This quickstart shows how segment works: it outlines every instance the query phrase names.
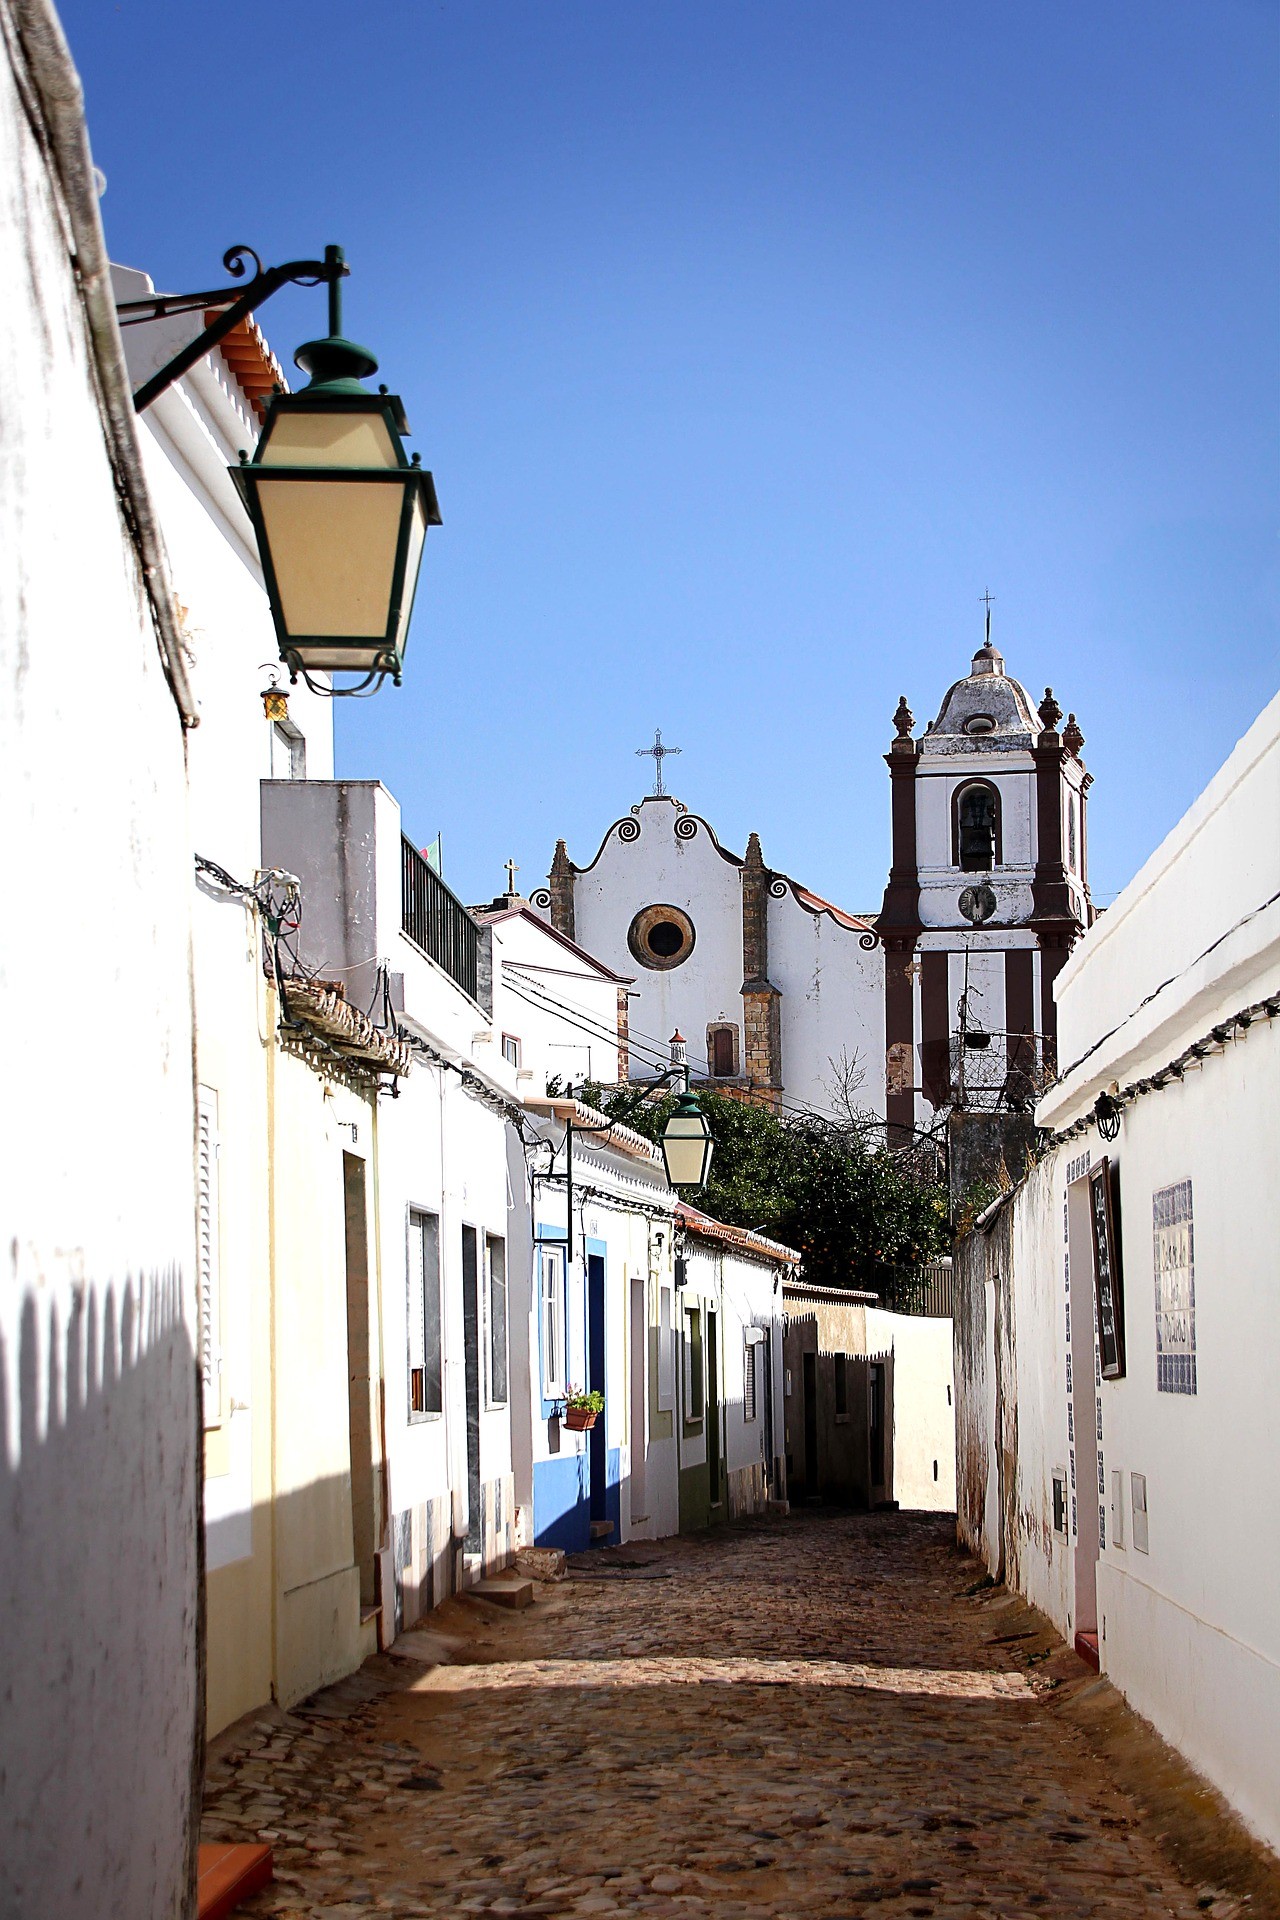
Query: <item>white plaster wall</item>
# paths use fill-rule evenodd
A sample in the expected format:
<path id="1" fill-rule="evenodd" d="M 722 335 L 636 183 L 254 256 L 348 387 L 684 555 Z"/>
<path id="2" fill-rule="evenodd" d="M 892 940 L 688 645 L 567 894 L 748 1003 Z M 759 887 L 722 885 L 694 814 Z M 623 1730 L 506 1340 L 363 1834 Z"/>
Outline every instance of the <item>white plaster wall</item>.
<path id="1" fill-rule="evenodd" d="M 269 1157 L 265 1044 L 269 1034 L 260 925 L 250 911 L 197 880 L 193 885 L 193 945 L 198 1081 L 217 1098 L 220 1390 L 206 1413 L 205 1481 L 208 1731 L 212 1733 L 271 1696 L 272 1679 L 271 1435 L 272 1415 Z M 259 697 L 277 648 L 252 530 L 226 470 L 242 446 L 253 446 L 259 425 L 217 352 L 198 363 L 141 417 L 141 444 L 153 500 L 163 531 L 191 658 L 190 673 L 202 720 L 188 742 L 189 806 L 194 848 L 249 885 L 262 865 L 259 788 L 274 772 L 272 731 Z M 332 706 L 301 684 L 290 690 L 289 721 L 304 734 L 307 772 L 315 779 L 332 775 Z M 198 316 L 124 330 L 131 379 L 141 380 L 197 330 Z M 118 299 L 139 298 L 152 288 L 145 274 L 117 266 L 112 272 Z"/>
<path id="2" fill-rule="evenodd" d="M 904 1510 L 954 1512 L 956 1500 L 954 1387 L 951 1319 L 900 1315 L 869 1307 L 866 1311 L 866 1346 L 868 1354 L 893 1354 L 893 1497 Z"/>
<path id="3" fill-rule="evenodd" d="M 593 970 L 554 937 L 545 924 L 520 914 L 493 923 L 494 1033 L 498 1050 L 504 1033 L 520 1039 L 522 1064 L 516 1083 L 534 1097 L 543 1095 L 550 1076 L 558 1076 L 564 1085 L 586 1078 L 608 1085 L 618 1077 L 617 1020 L 618 981 Z M 627 972 L 639 971 L 632 963 Z"/>
<path id="4" fill-rule="evenodd" d="M 747 1257 L 726 1246 L 721 1255 L 721 1322 L 723 1334 L 723 1398 L 725 1409 L 724 1460 L 729 1471 L 759 1464 L 771 1470 L 773 1456 L 783 1455 L 780 1379 L 783 1321 L 780 1284 L 775 1267 Z M 745 1417 L 745 1331 L 749 1326 L 768 1329 L 774 1377 L 772 1400 L 774 1431 L 770 1436 L 766 1426 L 766 1397 L 762 1361 L 757 1362 L 756 1414 L 750 1422 Z"/>
<path id="5" fill-rule="evenodd" d="M 1138 1708 L 1213 1781 L 1261 1837 L 1280 1844 L 1280 1753 L 1271 1731 L 1280 1721 L 1280 1534 L 1271 1522 L 1280 1441 L 1271 1364 L 1275 1255 L 1280 1219 L 1274 1171 L 1280 1084 L 1280 1040 L 1265 1017 L 1184 1075 L 1128 1104 L 1116 1143 L 1102 1143 L 1093 1129 L 1064 1143 L 1035 1171 L 1014 1200 L 1017 1510 L 1010 1577 L 1068 1633 L 1090 1611 L 1088 1595 L 1077 1591 L 1070 1544 L 1051 1532 L 1050 1475 L 1074 1447 L 1077 1500 L 1096 1499 L 1100 1448 L 1105 1526 L 1096 1579 L 1102 1666 Z M 1280 700 L 1267 709 L 1190 812 L 1074 954 L 1057 986 L 1065 1052 L 1101 1044 L 1040 1103 L 1040 1124 L 1063 1126 L 1089 1107 L 1099 1086 L 1150 1073 L 1207 1031 L 1216 1017 L 1280 990 L 1280 932 L 1276 906 L 1262 906 L 1280 887 L 1280 835 L 1262 829 L 1280 820 Z M 1067 1433 L 1067 1251 L 1078 1270 L 1087 1239 L 1063 1245 L 1067 1181 L 1105 1153 L 1120 1167 L 1126 1375 L 1115 1382 L 1073 1378 L 1073 1429 Z M 1157 1190 L 1190 1179 L 1193 1195 L 1197 1385 L 1195 1395 L 1157 1391 L 1152 1203 Z M 1132 1474 L 1146 1476 L 1150 1551 L 1133 1543 Z M 1122 1474 L 1123 1544 L 1115 1537 L 1111 1475 Z"/>
<path id="6" fill-rule="evenodd" d="M 1280 972 L 1280 901 L 1271 899 L 1280 887 L 1280 701 L 1278 694 L 1253 724 L 1208 787 L 1073 953 L 1055 983 L 1063 1078 L 1041 1105 L 1042 1123 L 1058 1127 L 1090 1106 L 1099 1087 L 1148 1071 L 1243 1001 L 1270 990 Z"/>
<path id="7" fill-rule="evenodd" d="M 0 1909 L 17 1920 L 93 1920 L 107 1912 L 167 1919 L 188 1909 L 198 1677 L 193 1115 L 189 969 L 190 879 L 182 732 L 106 453 L 86 332 L 60 203 L 19 101 L 8 59 L 0 59 L 0 228 L 8 269 L 0 322 L 0 793 L 5 823 L 7 907 L 0 930 L 0 995 L 6 1014 L 0 1234 L 6 1254 L 0 1315 L 0 1771 L 5 1787 L 5 1840 L 0 1852 Z"/>
<path id="8" fill-rule="evenodd" d="M 706 825 L 691 814 L 680 815 L 671 801 L 650 799 L 622 825 L 639 824 L 639 838 L 627 842 L 612 828 L 597 862 L 575 880 L 575 939 L 618 973 L 636 976 L 631 1004 L 632 1078 L 644 1077 L 653 1061 L 667 1064 L 667 1041 L 677 1027 L 685 1036 L 694 1073 L 705 1070 L 706 1025 L 721 1015 L 742 1025 L 742 946 L 740 869 L 716 850 Z M 690 958 L 671 970 L 659 971 L 639 964 L 629 950 L 627 932 L 636 912 L 659 902 L 686 910 L 697 934 Z M 681 819 L 696 827 L 692 838 L 678 838 L 675 829 Z"/>
<path id="9" fill-rule="evenodd" d="M 771 980 L 781 989 L 782 1069 L 787 1099 L 831 1109 L 838 1065 L 842 1052 L 855 1061 L 863 1079 L 854 1098 L 870 1112 L 884 1113 L 884 949 L 861 947 L 861 932 L 842 927 L 829 913 L 813 913 L 797 901 L 789 886 L 783 895 L 769 898 L 769 963 Z"/>

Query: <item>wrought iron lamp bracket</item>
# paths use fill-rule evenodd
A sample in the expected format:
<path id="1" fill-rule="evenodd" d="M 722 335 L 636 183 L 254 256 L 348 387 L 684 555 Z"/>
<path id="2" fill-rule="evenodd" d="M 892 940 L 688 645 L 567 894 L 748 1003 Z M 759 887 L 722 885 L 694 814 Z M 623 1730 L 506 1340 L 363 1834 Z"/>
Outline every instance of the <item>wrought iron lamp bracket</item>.
<path id="1" fill-rule="evenodd" d="M 254 248 L 240 245 L 229 248 L 223 257 L 223 265 L 235 278 L 243 278 L 251 261 L 255 272 L 244 287 L 227 287 L 176 295 L 154 295 L 116 305 L 119 324 L 125 327 L 183 314 L 221 308 L 218 317 L 136 390 L 133 396 L 136 413 L 141 413 L 261 304 L 288 283 L 308 287 L 326 284 L 332 287 L 350 272 L 338 248 L 329 248 L 323 260 L 298 260 L 265 269 Z"/>

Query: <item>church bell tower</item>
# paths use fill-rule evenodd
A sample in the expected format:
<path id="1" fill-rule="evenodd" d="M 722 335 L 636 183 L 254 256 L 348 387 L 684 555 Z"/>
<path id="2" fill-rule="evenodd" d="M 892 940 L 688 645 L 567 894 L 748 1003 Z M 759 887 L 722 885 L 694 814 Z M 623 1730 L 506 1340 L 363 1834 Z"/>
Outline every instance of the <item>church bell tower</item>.
<path id="1" fill-rule="evenodd" d="M 949 687 L 938 713 L 918 740 L 905 695 L 894 716 L 896 736 L 886 757 L 891 779 L 892 864 L 877 927 L 885 948 L 886 1118 L 900 1140 L 943 1107 L 1027 1110 L 1056 1064 L 1053 983 L 1072 947 L 1093 918 L 1087 883 L 1086 799 L 1091 780 L 1082 763 L 1083 736 L 1072 713 L 1059 732 L 1062 712 L 1049 688 L 1037 709 L 991 641 L 988 603 L 986 642 L 975 655 L 969 673 Z"/>

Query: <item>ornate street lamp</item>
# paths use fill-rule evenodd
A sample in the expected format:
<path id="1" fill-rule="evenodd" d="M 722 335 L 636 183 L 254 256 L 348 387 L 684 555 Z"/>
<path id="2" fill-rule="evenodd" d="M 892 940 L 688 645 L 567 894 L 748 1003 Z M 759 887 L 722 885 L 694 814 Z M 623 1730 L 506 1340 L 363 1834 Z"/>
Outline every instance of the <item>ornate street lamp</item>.
<path id="1" fill-rule="evenodd" d="M 403 447 L 408 428 L 401 401 L 382 387 L 372 394 L 362 382 L 378 370 L 373 354 L 342 336 L 340 281 L 348 272 L 341 249 L 330 245 L 322 261 L 300 260 L 265 269 L 254 250 L 238 245 L 223 255 L 227 271 L 243 280 L 248 262 L 256 269 L 247 285 L 174 295 L 151 295 L 116 308 L 123 327 L 188 313 L 203 313 L 209 323 L 133 394 L 139 414 L 282 285 L 329 285 L 329 335 L 300 347 L 294 359 L 312 377 L 301 393 L 273 395 L 257 448 L 230 471 L 253 521 L 282 658 L 295 682 L 300 674 L 317 693 L 352 694 L 375 690 L 387 674 L 400 684 L 406 638 L 427 527 L 442 524 L 432 477 Z M 312 681 L 312 672 L 356 671 L 364 676 L 355 686 L 333 687 Z"/>
<path id="2" fill-rule="evenodd" d="M 714 1147 L 709 1121 L 688 1085 L 686 1068 L 684 1088 L 663 1132 L 662 1151 L 669 1186 L 677 1189 L 698 1190 L 704 1186 L 709 1172 Z"/>
<path id="3" fill-rule="evenodd" d="M 404 647 L 427 528 L 442 523 L 431 474 L 405 454 L 402 437 L 409 431 L 400 399 L 383 388 L 372 394 L 362 382 L 378 369 L 373 355 L 341 334 L 340 278 L 329 280 L 329 336 L 299 347 L 295 362 L 312 376 L 300 393 L 273 395 L 256 451 L 231 470 L 254 525 L 282 658 L 295 681 L 300 675 L 318 692 L 312 673 L 352 670 L 365 676 L 358 685 L 334 690 L 352 694 L 374 688 L 388 674 L 400 685 Z M 341 251 L 331 247 L 325 257 L 341 263 Z"/>

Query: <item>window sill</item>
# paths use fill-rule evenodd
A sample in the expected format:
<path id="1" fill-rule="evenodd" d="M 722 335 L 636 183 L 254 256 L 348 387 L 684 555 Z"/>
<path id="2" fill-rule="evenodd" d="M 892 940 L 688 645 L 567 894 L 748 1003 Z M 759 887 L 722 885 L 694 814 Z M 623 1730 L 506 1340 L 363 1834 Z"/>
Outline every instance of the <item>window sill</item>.
<path id="1" fill-rule="evenodd" d="M 434 1423 L 443 1419 L 443 1411 L 425 1411 L 423 1412 L 410 1412 L 407 1417 L 406 1425 L 415 1426 Z"/>

